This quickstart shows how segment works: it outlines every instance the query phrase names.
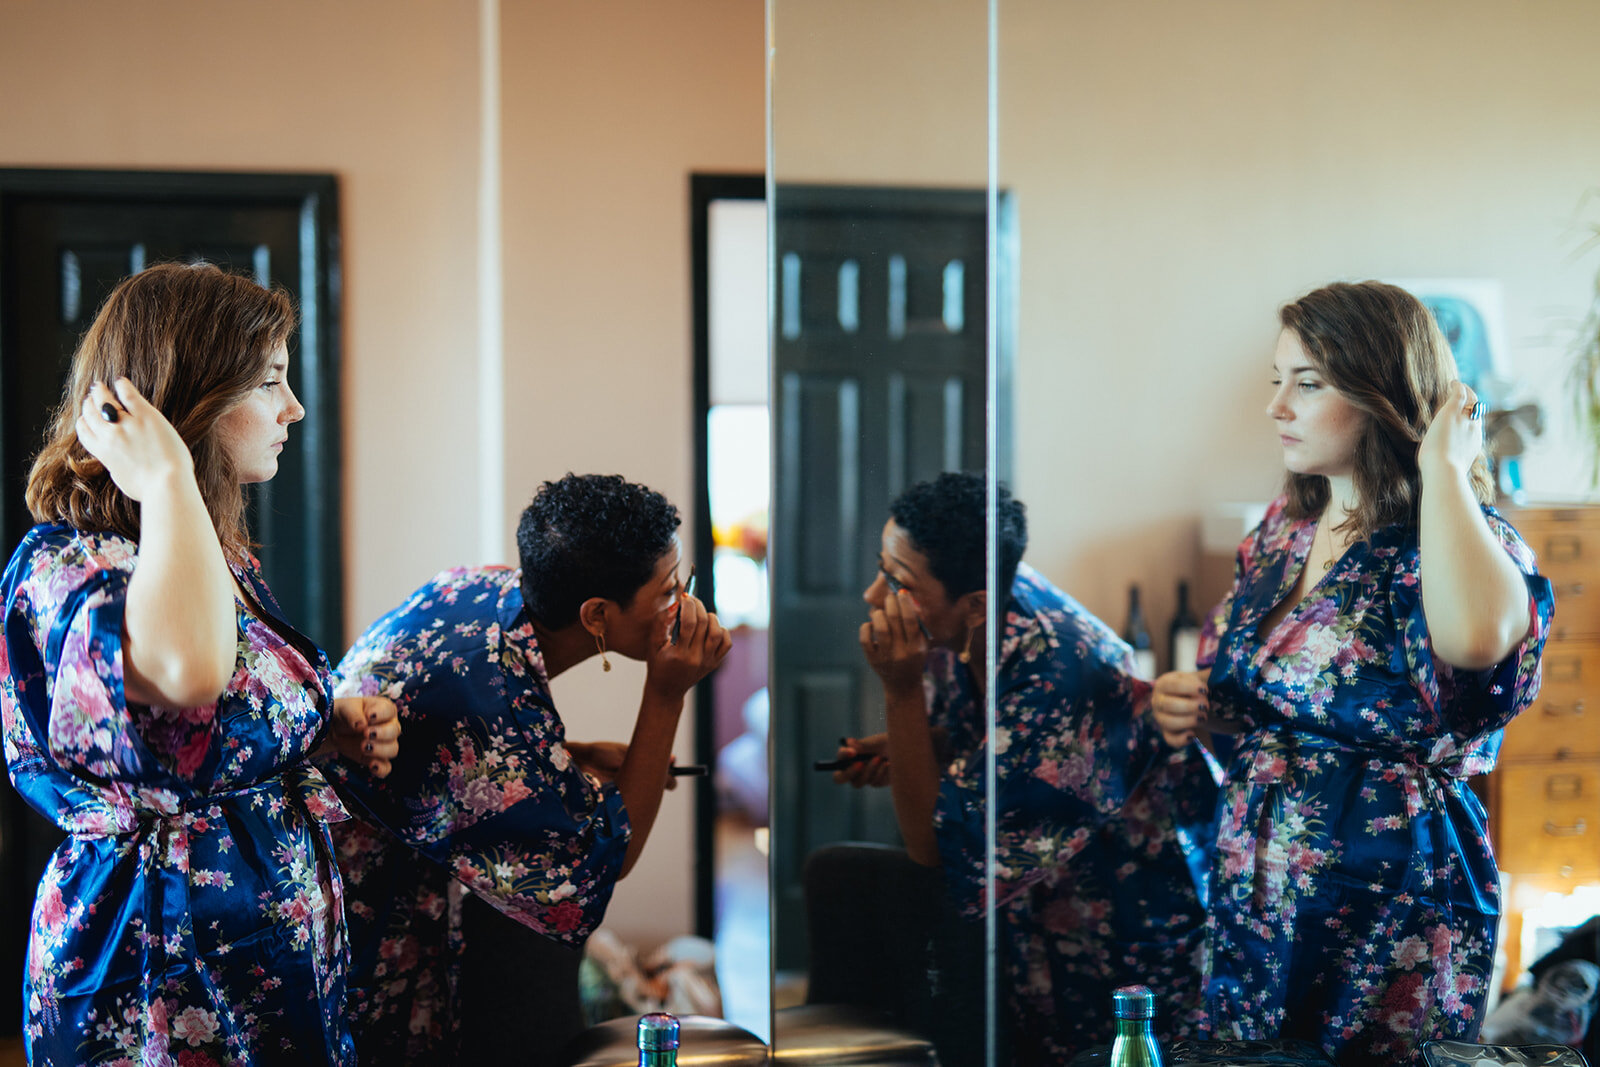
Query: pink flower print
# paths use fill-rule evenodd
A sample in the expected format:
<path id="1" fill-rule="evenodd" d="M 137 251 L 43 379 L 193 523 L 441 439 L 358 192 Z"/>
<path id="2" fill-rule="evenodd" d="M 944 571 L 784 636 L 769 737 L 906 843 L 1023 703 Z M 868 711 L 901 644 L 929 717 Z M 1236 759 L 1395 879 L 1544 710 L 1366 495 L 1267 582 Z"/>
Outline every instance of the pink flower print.
<path id="1" fill-rule="evenodd" d="M 186 777 L 194 775 L 203 763 L 209 750 L 211 737 L 208 730 L 198 730 L 193 732 L 179 748 L 175 755 L 175 765 L 178 774 Z"/>
<path id="2" fill-rule="evenodd" d="M 168 1012 L 166 1002 L 158 997 L 151 1001 L 146 1009 L 147 1029 L 153 1034 L 164 1035 L 168 1034 Z"/>
<path id="3" fill-rule="evenodd" d="M 549 925 L 558 932 L 565 932 L 578 928 L 583 921 L 583 908 L 577 901 L 569 899 L 561 902 L 551 909 L 549 913 Z"/>
<path id="4" fill-rule="evenodd" d="M 46 883 L 40 896 L 37 914 L 40 927 L 53 932 L 63 923 L 66 917 L 66 911 L 59 886 L 53 883 Z"/>
<path id="5" fill-rule="evenodd" d="M 1395 945 L 1392 952 L 1391 962 L 1395 966 L 1409 970 L 1431 958 L 1430 948 L 1419 936 L 1413 935 Z"/>
<path id="6" fill-rule="evenodd" d="M 194 1051 L 186 1049 L 179 1051 L 177 1058 L 178 1067 L 218 1067 L 217 1062 L 209 1055 L 202 1051 Z"/>

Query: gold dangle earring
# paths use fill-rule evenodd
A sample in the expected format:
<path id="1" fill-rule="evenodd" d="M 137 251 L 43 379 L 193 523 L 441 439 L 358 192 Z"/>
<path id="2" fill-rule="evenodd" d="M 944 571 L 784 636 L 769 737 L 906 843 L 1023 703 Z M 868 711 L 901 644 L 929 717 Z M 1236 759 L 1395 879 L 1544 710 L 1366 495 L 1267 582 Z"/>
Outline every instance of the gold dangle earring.
<path id="1" fill-rule="evenodd" d="M 972 657 L 971 647 L 973 637 L 977 627 L 974 625 L 969 627 L 968 639 L 965 647 L 958 657 L 959 661 L 963 664 L 970 664 Z"/>
<path id="2" fill-rule="evenodd" d="M 612 668 L 606 655 L 606 649 L 603 636 L 603 633 L 596 633 L 597 648 L 602 658 L 602 666 L 604 672 L 609 672 Z"/>

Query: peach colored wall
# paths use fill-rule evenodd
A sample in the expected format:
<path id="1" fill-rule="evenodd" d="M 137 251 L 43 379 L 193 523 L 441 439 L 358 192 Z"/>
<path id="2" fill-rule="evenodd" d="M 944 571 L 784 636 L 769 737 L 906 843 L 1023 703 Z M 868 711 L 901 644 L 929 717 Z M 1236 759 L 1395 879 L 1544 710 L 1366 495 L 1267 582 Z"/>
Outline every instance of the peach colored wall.
<path id="1" fill-rule="evenodd" d="M 601 4 L 507 2 L 502 17 L 507 552 L 517 515 L 538 483 L 571 470 L 617 472 L 658 489 L 687 511 L 692 503 L 689 175 L 692 171 L 758 173 L 764 168 L 763 12 L 758 0 L 615 0 Z M 647 851 L 618 889 L 606 923 L 623 936 L 649 942 L 689 929 L 693 917 L 690 860 L 693 854 L 691 790 L 668 793 Z M 643 669 L 623 661 L 606 675 L 594 659 L 558 679 L 554 690 L 573 737 L 625 739 L 638 705 Z M 691 712 L 686 712 L 676 748 L 681 760 L 692 758 Z"/>
<path id="2" fill-rule="evenodd" d="M 479 5 L 471 0 L 287 0 L 269 5 L 146 0 L 137 4 L 0 1 L 0 166 L 309 170 L 338 174 L 343 208 L 347 616 L 352 635 L 436 570 L 480 557 L 478 450 Z M 689 505 L 691 473 L 688 174 L 693 170 L 759 172 L 764 165 L 763 16 L 759 0 L 631 0 L 594 5 L 505 2 L 500 22 L 506 456 L 503 492 L 507 524 L 499 563 L 514 560 L 513 522 L 538 481 L 570 470 L 619 470 Z M 647 857 L 619 892 L 608 921 L 626 936 L 655 940 L 685 931 L 692 920 L 690 803 L 685 790 L 668 799 Z M 597 668 L 556 682 L 575 737 L 626 736 L 642 675 L 624 668 L 601 678 Z M 686 719 L 679 753 L 693 751 Z"/>
<path id="3" fill-rule="evenodd" d="M 262 5 L 176 0 L 58 4 L 34 0 L 0 1 L 0 166 L 326 171 L 338 175 L 343 218 L 346 613 L 351 636 L 434 571 L 472 559 L 475 548 L 474 434 L 478 43 L 476 3 L 470 0 L 326 3 L 292 0 Z"/>
<path id="4" fill-rule="evenodd" d="M 987 7 L 981 0 L 779 0 L 774 4 L 772 71 L 773 170 L 778 182 L 824 182 L 983 186 L 987 179 Z"/>
<path id="5" fill-rule="evenodd" d="M 1228 0 L 1195 5 L 1139 0 L 1112 5 L 1051 0 L 1001 0 L 1000 181 L 1016 191 L 1020 218 L 1021 282 L 1018 357 L 1018 495 L 1029 503 L 1035 564 L 1120 627 L 1128 582 L 1143 582 L 1151 626 L 1165 630 L 1176 581 L 1198 567 L 1200 515 L 1219 501 L 1269 498 L 1282 472 L 1276 439 L 1263 413 L 1278 304 L 1329 280 L 1362 278 L 1489 277 L 1504 281 L 1511 364 L 1524 392 L 1542 399 L 1554 426 L 1527 464 L 1528 480 L 1541 495 L 1577 492 L 1585 484 L 1561 386 L 1571 326 L 1593 295 L 1597 256 L 1573 262 L 1580 198 L 1600 181 L 1600 141 L 1593 137 L 1600 87 L 1592 46 L 1600 32 L 1600 6 L 1546 0 L 1513 8 L 1493 0 L 1307 5 Z"/>

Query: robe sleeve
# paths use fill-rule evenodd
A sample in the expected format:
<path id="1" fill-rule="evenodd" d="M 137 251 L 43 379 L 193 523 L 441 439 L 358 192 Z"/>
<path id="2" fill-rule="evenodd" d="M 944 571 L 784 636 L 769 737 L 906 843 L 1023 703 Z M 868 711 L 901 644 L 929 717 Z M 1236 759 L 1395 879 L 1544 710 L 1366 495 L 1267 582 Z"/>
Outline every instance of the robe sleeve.
<path id="1" fill-rule="evenodd" d="M 997 712 L 996 898 L 1001 905 L 1040 881 L 1056 881 L 1108 821 L 1116 816 L 1156 753 L 1135 720 L 1134 703 L 1135 679 L 1099 664 L 1085 664 L 1082 679 L 1068 679 L 1058 675 L 1034 676 L 1000 694 Z M 987 746 L 979 747 L 968 766 L 954 768 L 941 785 L 935 813 L 935 827 L 947 886 L 960 911 L 967 916 L 981 914 L 985 905 L 986 810 L 982 789 L 982 764 Z"/>
<path id="2" fill-rule="evenodd" d="M 387 778 L 377 781 L 341 759 L 328 767 L 345 797 L 410 849 L 436 863 L 494 907 L 533 930 L 575 947 L 599 925 L 622 867 L 631 830 L 619 791 L 586 775 L 566 752 L 561 722 L 549 705 L 503 693 L 504 682 L 453 670 L 449 661 L 432 664 L 431 676 L 413 670 L 404 657 L 429 654 L 390 633 L 370 632 L 341 662 L 338 696 L 385 694 L 395 700 L 403 726 L 402 751 Z"/>
<path id="3" fill-rule="evenodd" d="M 1391 654 L 1391 669 L 1407 674 L 1417 691 L 1422 713 L 1432 719 L 1440 736 L 1447 734 L 1460 744 L 1502 728 L 1533 701 L 1540 687 L 1540 660 L 1553 615 L 1554 601 L 1551 583 L 1537 572 L 1533 554 L 1511 525 L 1491 509 L 1485 508 L 1485 517 L 1502 546 L 1523 575 L 1527 591 L 1529 627 L 1526 637 L 1499 663 L 1480 671 L 1462 670 L 1444 662 L 1434 653 L 1422 604 L 1419 554 L 1415 549 L 1398 559 L 1388 593 L 1397 636 Z"/>
<path id="4" fill-rule="evenodd" d="M 149 708 L 127 703 L 124 690 L 124 613 L 132 558 L 125 567 L 91 554 L 82 539 L 64 533 L 63 540 L 44 540 L 27 561 L 30 572 L 13 603 L 25 602 L 43 691 L 33 693 L 32 707 L 46 711 L 41 733 L 53 761 L 95 781 L 159 788 L 203 784 L 201 773 L 213 748 L 218 727 L 214 704 L 191 709 Z"/>

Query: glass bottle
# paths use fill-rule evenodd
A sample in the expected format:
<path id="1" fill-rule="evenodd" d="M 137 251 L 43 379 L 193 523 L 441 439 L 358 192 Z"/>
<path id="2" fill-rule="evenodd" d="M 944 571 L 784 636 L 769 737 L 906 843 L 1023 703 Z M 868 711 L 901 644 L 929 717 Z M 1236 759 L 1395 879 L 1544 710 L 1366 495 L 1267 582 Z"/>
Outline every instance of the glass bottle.
<path id="1" fill-rule="evenodd" d="M 1201 632 L 1201 623 L 1189 604 L 1189 589 L 1187 581 L 1179 581 L 1177 588 L 1177 609 L 1169 629 L 1169 671 L 1195 671 Z"/>
<path id="2" fill-rule="evenodd" d="M 680 1025 L 677 1017 L 668 1013 L 651 1013 L 642 1016 L 638 1021 L 637 1039 L 639 1054 L 637 1067 L 676 1067 Z"/>
<path id="3" fill-rule="evenodd" d="M 1156 661 L 1150 633 L 1142 610 L 1139 586 L 1135 584 L 1130 586 L 1127 619 L 1121 636 L 1132 648 L 1137 676 L 1145 680 L 1153 680 L 1156 672 Z"/>
<path id="4" fill-rule="evenodd" d="M 1161 1067 L 1162 1059 L 1153 1031 L 1154 997 L 1151 989 L 1142 985 L 1130 985 L 1115 990 L 1113 994 L 1113 1010 L 1116 1023 L 1116 1034 L 1111 1048 L 1110 1067 Z"/>

